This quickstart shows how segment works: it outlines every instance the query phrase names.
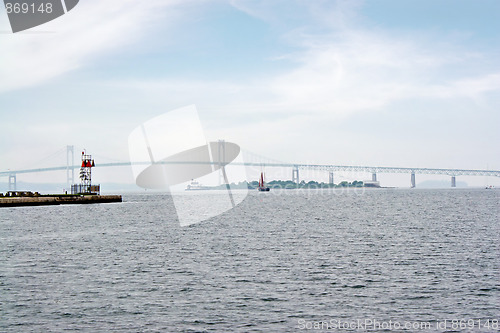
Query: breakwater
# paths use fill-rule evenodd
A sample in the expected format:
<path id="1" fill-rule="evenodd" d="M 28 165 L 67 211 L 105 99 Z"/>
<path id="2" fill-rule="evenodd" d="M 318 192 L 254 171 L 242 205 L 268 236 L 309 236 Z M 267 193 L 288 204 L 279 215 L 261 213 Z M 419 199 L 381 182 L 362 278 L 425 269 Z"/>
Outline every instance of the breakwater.
<path id="1" fill-rule="evenodd" d="M 90 204 L 103 203 L 122 202 L 122 195 L 38 195 L 36 196 L 10 196 L 0 197 L 0 207 L 34 206 L 51 205 L 74 204 Z"/>

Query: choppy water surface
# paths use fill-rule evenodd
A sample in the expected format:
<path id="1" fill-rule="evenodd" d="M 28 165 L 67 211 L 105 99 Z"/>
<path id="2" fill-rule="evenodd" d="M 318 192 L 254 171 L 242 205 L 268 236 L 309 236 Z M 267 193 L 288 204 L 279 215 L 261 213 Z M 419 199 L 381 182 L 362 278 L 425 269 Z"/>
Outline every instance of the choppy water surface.
<path id="1" fill-rule="evenodd" d="M 388 190 L 346 191 L 335 194 L 320 192 L 251 193 L 245 201 L 234 209 L 206 222 L 182 228 L 177 225 L 172 203 L 166 195 L 126 195 L 122 204 L 5 208 L 0 209 L 0 332 L 82 331 L 87 332 L 207 331 L 250 332 L 293 332 L 313 327 L 314 323 L 333 320 L 350 322 L 360 320 L 430 322 L 434 324 L 446 319 L 498 320 L 500 312 L 500 244 L 499 219 L 500 191 L 494 190 Z"/>

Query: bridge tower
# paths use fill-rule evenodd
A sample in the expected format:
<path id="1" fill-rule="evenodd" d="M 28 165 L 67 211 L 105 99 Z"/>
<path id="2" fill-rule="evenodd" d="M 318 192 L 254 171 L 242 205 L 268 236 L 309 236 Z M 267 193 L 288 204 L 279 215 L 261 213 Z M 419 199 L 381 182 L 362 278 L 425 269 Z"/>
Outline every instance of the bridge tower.
<path id="1" fill-rule="evenodd" d="M 69 146 L 68 144 L 67 149 L 67 161 L 66 168 L 67 188 L 71 187 L 69 186 L 73 184 L 74 184 L 74 146 Z M 70 174 L 71 172 L 71 176 L 70 178 Z M 70 158 L 71 155 L 71 160 Z"/>
<path id="2" fill-rule="evenodd" d="M 227 181 L 227 176 L 225 176 L 225 169 L 224 169 L 226 158 L 226 154 L 225 150 L 226 146 L 225 144 L 225 140 L 218 140 L 218 147 L 217 151 L 218 155 L 217 157 L 217 161 L 219 165 L 219 181 L 218 185 L 227 184 L 226 179 Z"/>
<path id="3" fill-rule="evenodd" d="M 411 174 L 411 188 L 415 188 L 416 187 L 416 183 L 415 174 L 413 171 Z"/>
<path id="4" fill-rule="evenodd" d="M 294 183 L 299 184 L 300 180 L 299 179 L 299 170 L 298 166 L 295 165 L 292 170 L 292 182 L 296 182 Z"/>
<path id="5" fill-rule="evenodd" d="M 454 188 L 456 187 L 456 178 L 453 174 L 453 176 L 451 176 L 451 187 Z"/>
<path id="6" fill-rule="evenodd" d="M 329 184 L 332 185 L 334 184 L 334 175 L 333 171 L 330 171 L 329 174 Z"/>
<path id="7" fill-rule="evenodd" d="M 9 191 L 17 191 L 17 186 L 16 175 L 15 173 L 11 173 L 10 175 L 9 173 L 9 178 L 8 185 Z"/>
<path id="8" fill-rule="evenodd" d="M 375 182 L 377 181 L 377 176 L 376 172 L 372 172 L 372 181 Z"/>

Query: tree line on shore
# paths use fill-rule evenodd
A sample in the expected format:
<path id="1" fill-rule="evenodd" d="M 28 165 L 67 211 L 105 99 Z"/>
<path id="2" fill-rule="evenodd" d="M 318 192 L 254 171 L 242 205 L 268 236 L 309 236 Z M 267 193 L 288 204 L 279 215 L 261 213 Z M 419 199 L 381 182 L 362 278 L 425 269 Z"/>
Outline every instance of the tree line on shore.
<path id="1" fill-rule="evenodd" d="M 335 188 L 358 187 L 363 187 L 364 185 L 363 181 L 359 181 L 355 180 L 351 182 L 343 181 L 337 184 L 332 184 L 321 182 L 312 181 L 306 182 L 303 180 L 298 184 L 291 180 L 274 180 L 266 183 L 266 185 L 272 189 L 306 189 L 329 188 Z M 230 184 L 231 188 L 236 189 L 256 189 L 259 185 L 258 181 L 245 182 L 233 183 Z M 222 185 L 211 188 L 214 189 L 225 189 L 227 185 Z"/>

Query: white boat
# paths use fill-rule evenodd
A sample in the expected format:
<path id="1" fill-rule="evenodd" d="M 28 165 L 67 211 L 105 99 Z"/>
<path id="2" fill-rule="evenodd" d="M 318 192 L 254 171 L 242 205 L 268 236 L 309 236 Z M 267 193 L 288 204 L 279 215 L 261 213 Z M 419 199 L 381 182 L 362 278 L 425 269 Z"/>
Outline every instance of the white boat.
<path id="1" fill-rule="evenodd" d="M 187 191 L 190 190 L 208 190 L 209 188 L 204 186 L 197 181 L 193 179 L 189 185 L 188 184 L 185 190 Z"/>

